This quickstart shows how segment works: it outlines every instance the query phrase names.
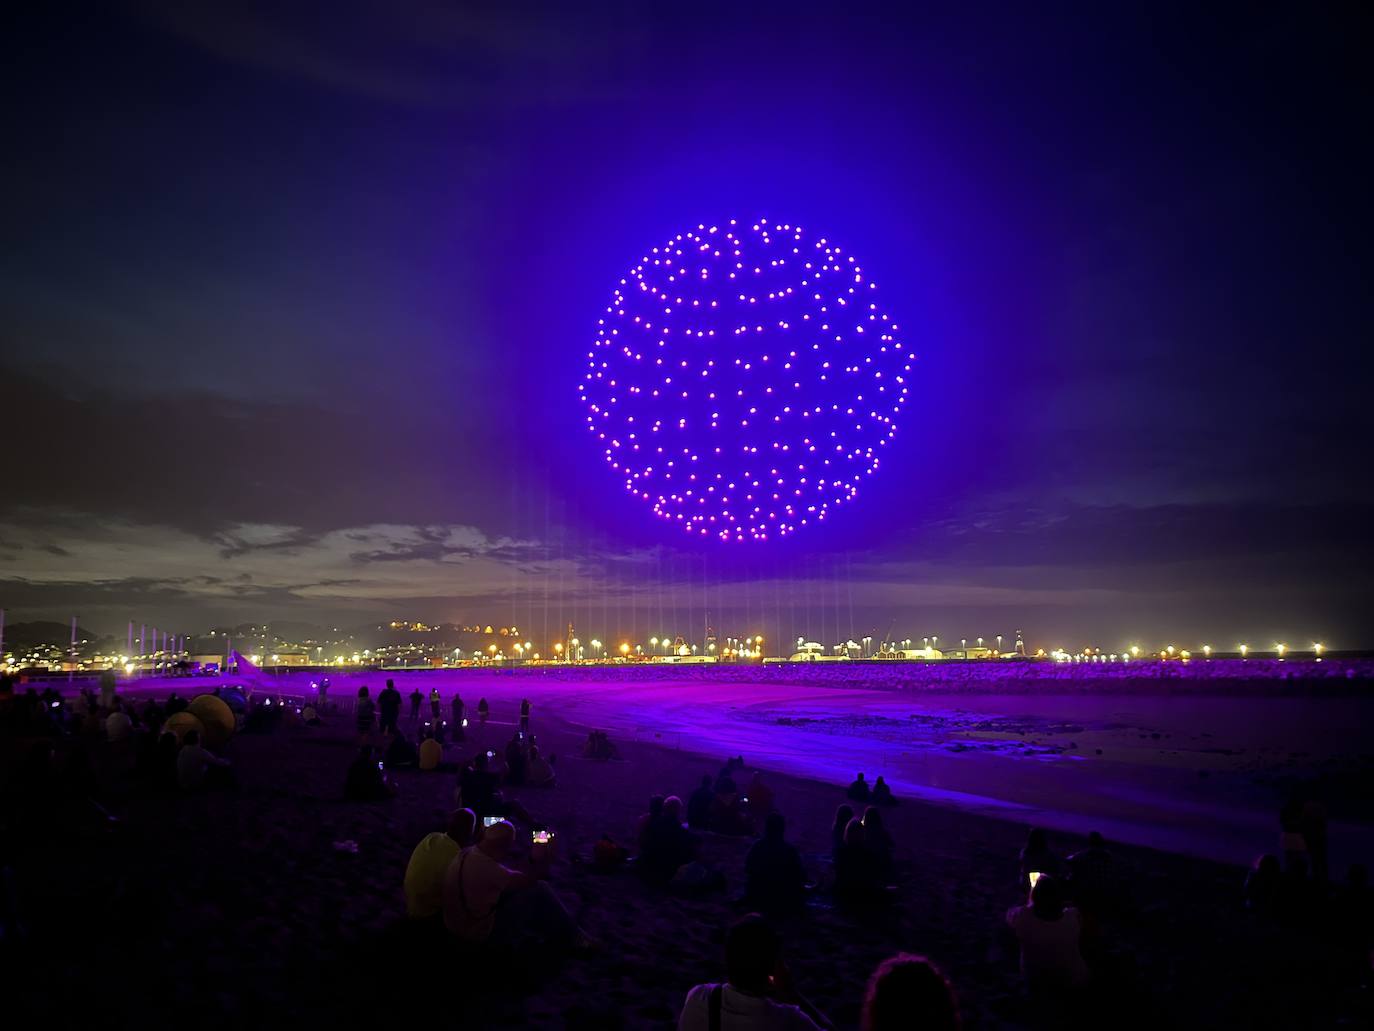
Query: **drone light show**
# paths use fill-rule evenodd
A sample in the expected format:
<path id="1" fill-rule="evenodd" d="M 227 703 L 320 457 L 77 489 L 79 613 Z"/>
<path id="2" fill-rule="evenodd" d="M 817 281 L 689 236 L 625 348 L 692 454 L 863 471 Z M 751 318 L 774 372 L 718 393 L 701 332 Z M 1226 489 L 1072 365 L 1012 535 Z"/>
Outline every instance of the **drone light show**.
<path id="1" fill-rule="evenodd" d="M 855 499 L 865 477 L 874 475 L 908 398 L 913 353 L 898 338 L 898 325 L 879 303 L 877 287 L 854 256 L 826 237 L 813 238 L 793 223 L 731 221 L 680 232 L 652 249 L 620 281 L 600 322 L 584 378 L 577 384 L 589 429 L 628 491 L 689 534 L 735 542 L 769 540 L 824 521 L 837 506 Z"/>

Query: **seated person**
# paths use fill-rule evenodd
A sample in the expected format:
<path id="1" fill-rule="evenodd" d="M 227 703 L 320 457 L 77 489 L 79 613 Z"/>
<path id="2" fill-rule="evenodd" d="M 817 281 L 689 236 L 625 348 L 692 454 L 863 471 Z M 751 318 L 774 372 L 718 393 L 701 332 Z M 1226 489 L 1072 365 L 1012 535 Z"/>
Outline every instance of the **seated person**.
<path id="1" fill-rule="evenodd" d="M 637 862 L 637 870 L 650 881 L 665 883 L 673 878 L 681 867 L 693 861 L 696 849 L 694 839 L 681 823 L 680 799 L 672 809 L 664 799 L 663 804 L 657 807 L 657 815 L 651 816 L 644 825 L 640 838 L 640 851 Z M 650 805 L 660 802 L 657 795 Z"/>
<path id="2" fill-rule="evenodd" d="M 398 732 L 392 732 L 389 737 L 383 757 L 383 761 L 388 769 L 395 769 L 415 766 L 418 756 L 415 747 L 406 736 Z"/>
<path id="3" fill-rule="evenodd" d="M 352 801 L 374 801 L 387 799 L 393 796 L 394 791 L 384 778 L 383 763 L 376 758 L 374 749 L 369 745 L 363 745 L 349 768 L 346 776 L 345 797 Z"/>
<path id="4" fill-rule="evenodd" d="M 849 823 L 854 817 L 854 808 L 847 804 L 841 804 L 836 811 L 831 830 L 832 861 L 837 858 Z"/>
<path id="5" fill-rule="evenodd" d="M 647 812 L 639 816 L 636 821 L 635 829 L 636 843 L 642 852 L 644 845 L 645 837 L 650 824 L 662 816 L 665 797 L 661 795 L 655 795 L 650 798 Z"/>
<path id="6" fill-rule="evenodd" d="M 865 779 L 865 776 L 861 771 L 847 789 L 847 797 L 852 801 L 867 803 L 871 799 L 871 794 L 869 786 Z"/>
<path id="7" fill-rule="evenodd" d="M 512 735 L 504 750 L 505 757 L 506 771 L 504 779 L 505 783 L 518 786 L 524 784 L 526 771 L 526 761 L 524 741 L 518 733 Z"/>
<path id="8" fill-rule="evenodd" d="M 784 840 L 785 822 L 781 814 L 773 810 L 765 819 L 763 836 L 752 845 L 746 857 L 745 868 L 746 883 L 745 896 L 746 905 L 766 915 L 786 915 L 797 912 L 804 903 L 806 882 L 804 870 L 798 848 Z"/>
<path id="9" fill-rule="evenodd" d="M 890 787 L 885 781 L 884 776 L 878 775 L 872 788 L 872 800 L 876 805 L 893 806 L 896 802 Z"/>
<path id="10" fill-rule="evenodd" d="M 192 729 L 185 733 L 176 761 L 177 781 L 182 790 L 193 791 L 198 789 L 228 786 L 232 781 L 232 775 L 228 772 L 229 762 L 212 754 L 201 745 L 199 731 Z"/>
<path id="11" fill-rule="evenodd" d="M 530 815 L 516 799 L 506 800 L 498 789 L 499 777 L 489 769 L 489 757 L 487 753 L 478 753 L 470 764 L 461 771 L 459 796 L 461 805 L 472 809 L 480 816 L 514 817 L 530 823 Z"/>
<path id="12" fill-rule="evenodd" d="M 730 929 L 726 941 L 726 983 L 695 985 L 688 993 L 677 1025 L 678 1031 L 708 1031 L 712 1028 L 766 1031 L 817 1031 L 834 1027 L 829 1020 L 795 990 L 786 967 L 781 960 L 781 946 L 777 934 L 760 915 L 750 914 L 739 921 Z"/>
<path id="13" fill-rule="evenodd" d="M 1098 912 L 1119 907 L 1124 901 L 1126 882 L 1122 863 L 1107 848 L 1102 835 L 1094 830 L 1089 834 L 1086 848 L 1070 856 L 1066 863 L 1068 874 L 1068 893 L 1078 907 Z"/>
<path id="14" fill-rule="evenodd" d="M 1064 869 L 1062 860 L 1049 849 L 1046 832 L 1039 828 L 1033 828 L 1028 832 L 1026 844 L 1020 852 L 1019 863 L 1019 888 L 1028 895 L 1032 887 L 1029 875 L 1033 872 L 1059 877 L 1063 877 Z"/>
<path id="15" fill-rule="evenodd" d="M 588 950 L 594 943 L 581 931 L 561 901 L 545 881 L 551 856 L 549 846 L 533 846 L 525 872 L 506 865 L 514 843 L 515 826 L 504 820 L 486 828 L 479 843 L 462 851 L 446 870 L 443 892 L 444 925 L 461 939 L 471 943 L 489 943 L 511 948 L 530 938 L 544 945 L 579 951 Z"/>
<path id="16" fill-rule="evenodd" d="M 489 756 L 484 752 L 479 752 L 468 766 L 463 769 L 460 774 L 462 799 L 465 806 L 472 809 L 480 816 L 501 814 L 495 811 L 500 807 L 495 803 L 498 796 L 496 776 L 489 771 Z"/>
<path id="17" fill-rule="evenodd" d="M 958 1031 L 961 1025 L 957 1000 L 949 982 L 940 970 L 924 957 L 906 953 L 900 953 L 880 964 L 868 982 L 863 1006 L 861 1026 L 864 1031 L 904 1031 L 917 1027 L 923 1031 Z"/>
<path id="18" fill-rule="evenodd" d="M 477 818 L 471 809 L 461 809 L 451 814 L 447 832 L 431 832 L 423 838 L 412 853 L 405 872 L 404 881 L 407 915 L 415 919 L 437 918 L 442 910 L 444 880 L 449 866 L 462 849 L 472 844 Z"/>
<path id="19" fill-rule="evenodd" d="M 1282 870 L 1277 855 L 1267 854 L 1256 859 L 1252 868 L 1247 874 L 1244 886 L 1245 904 L 1247 908 L 1265 915 L 1277 915 L 1284 887 Z"/>
<path id="20" fill-rule="evenodd" d="M 875 874 L 885 883 L 891 883 L 894 871 L 895 842 L 886 830 L 881 810 L 872 805 L 865 809 L 862 820 L 864 827 L 864 843 L 873 858 Z"/>
<path id="21" fill-rule="evenodd" d="M 1032 991 L 1055 991 L 1083 986 L 1088 982 L 1088 969 L 1080 948 L 1082 925 L 1078 911 L 1065 905 L 1065 894 L 1061 881 L 1050 875 L 1040 877 L 1031 892 L 1029 904 L 1011 908 L 1005 918 L 1021 944 L 1021 970 Z"/>
<path id="22" fill-rule="evenodd" d="M 443 759 L 443 747 L 433 735 L 428 735 L 420 745 L 418 768 L 423 771 L 433 771 L 438 769 Z"/>
<path id="23" fill-rule="evenodd" d="M 773 811 L 774 799 L 774 792 L 762 780 L 761 772 L 756 771 L 744 793 L 744 800 L 746 809 L 751 818 L 761 820 Z"/>
<path id="24" fill-rule="evenodd" d="M 615 842 L 608 834 L 603 833 L 593 847 L 593 864 L 597 872 L 606 873 L 614 870 L 626 862 L 629 857 L 629 850 Z"/>
<path id="25" fill-rule="evenodd" d="M 712 777 L 708 774 L 704 774 L 701 779 L 699 787 L 690 795 L 687 804 L 687 820 L 689 827 L 695 830 L 708 828 L 712 805 L 715 795 L 712 789 Z"/>
<path id="26" fill-rule="evenodd" d="M 530 745 L 526 774 L 526 780 L 530 787 L 554 787 L 556 783 L 556 773 L 550 760 L 543 757 L 537 745 Z"/>
<path id="27" fill-rule="evenodd" d="M 841 902 L 856 904 L 871 902 L 880 897 L 884 886 L 873 855 L 866 843 L 864 825 L 859 819 L 851 819 L 846 828 L 843 840 L 835 856 L 835 874 L 834 895 Z"/>

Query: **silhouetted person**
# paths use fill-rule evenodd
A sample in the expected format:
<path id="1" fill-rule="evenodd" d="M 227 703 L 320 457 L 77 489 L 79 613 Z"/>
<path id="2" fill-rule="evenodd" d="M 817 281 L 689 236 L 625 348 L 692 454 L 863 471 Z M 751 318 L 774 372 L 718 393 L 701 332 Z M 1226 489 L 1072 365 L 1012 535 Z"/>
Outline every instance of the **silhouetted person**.
<path id="1" fill-rule="evenodd" d="M 475 756 L 471 764 L 460 773 L 462 801 L 466 807 L 471 808 L 480 816 L 502 814 L 496 812 L 497 780 L 496 776 L 488 770 L 488 756 L 482 751 Z"/>
<path id="2" fill-rule="evenodd" d="M 459 694 L 455 693 L 450 703 L 452 740 L 457 741 L 465 740 L 465 733 L 463 725 L 465 717 L 465 706 Z"/>
<path id="3" fill-rule="evenodd" d="M 415 766 L 418 758 L 417 750 L 410 740 L 403 734 L 395 733 L 387 744 L 383 759 L 388 770 Z"/>
<path id="4" fill-rule="evenodd" d="M 382 769 L 382 762 L 376 759 L 374 749 L 369 745 L 363 745 L 347 771 L 345 786 L 345 797 L 351 801 L 375 801 L 390 798 L 394 793 L 386 781 Z"/>
<path id="5" fill-rule="evenodd" d="M 693 829 L 706 829 L 709 824 L 711 810 L 715 795 L 712 786 L 712 778 L 708 773 L 702 776 L 699 787 L 690 794 L 687 805 L 687 819 L 689 826 Z"/>
<path id="6" fill-rule="evenodd" d="M 505 760 L 506 766 L 505 783 L 518 786 L 525 783 L 526 771 L 526 758 L 522 741 L 517 734 L 513 734 L 505 748 Z"/>
<path id="7" fill-rule="evenodd" d="M 437 727 L 441 716 L 441 696 L 437 686 L 432 688 L 429 696 L 432 720 Z"/>
<path id="8" fill-rule="evenodd" d="M 877 868 L 872 851 L 866 846 L 864 826 L 859 819 L 851 819 L 846 827 L 843 840 L 835 856 L 835 876 L 834 895 L 840 901 L 852 904 L 863 904 L 875 901 L 882 891 L 883 882 Z"/>
<path id="9" fill-rule="evenodd" d="M 1063 860 L 1049 849 L 1046 832 L 1039 828 L 1032 828 L 1028 833 L 1026 843 L 1019 854 L 1019 889 L 1028 895 L 1031 888 L 1030 873 L 1046 874 L 1057 877 L 1062 877 L 1064 873 Z"/>
<path id="10" fill-rule="evenodd" d="M 849 822 L 855 817 L 853 807 L 847 804 L 841 804 L 836 811 L 831 830 L 831 838 L 832 860 L 837 859 Z"/>
<path id="11" fill-rule="evenodd" d="M 228 761 L 215 756 L 201 745 L 199 731 L 193 729 L 186 732 L 176 758 L 177 781 L 182 791 L 190 791 L 229 786 L 232 779 L 228 772 Z"/>
<path id="12" fill-rule="evenodd" d="M 947 977 L 925 957 L 906 953 L 901 953 L 881 963 L 868 981 L 861 1019 L 861 1031 L 957 1031 L 961 1026 L 957 999 Z"/>
<path id="13" fill-rule="evenodd" d="M 777 935 L 760 914 L 749 914 L 730 928 L 726 941 L 726 983 L 696 985 L 688 993 L 677 1026 L 679 1031 L 815 1031 L 832 1027 L 827 1018 L 795 990 L 788 970 L 781 958 L 781 946 Z"/>
<path id="14" fill-rule="evenodd" d="M 805 874 L 798 848 L 784 840 L 785 822 L 781 814 L 775 811 L 769 813 L 765 820 L 763 836 L 754 843 L 746 857 L 745 870 L 746 880 L 745 901 L 748 906 L 770 916 L 790 915 L 802 908 L 805 897 Z"/>
<path id="15" fill-rule="evenodd" d="M 377 702 L 379 718 L 379 729 L 384 733 L 396 731 L 402 701 L 400 693 L 396 689 L 392 680 L 388 679 L 385 687 L 378 697 Z"/>
<path id="16" fill-rule="evenodd" d="M 373 730 L 375 706 L 369 695 L 369 688 L 364 685 L 359 688 L 355 713 L 355 723 L 358 735 L 363 738 Z"/>
<path id="17" fill-rule="evenodd" d="M 1065 893 L 1059 880 L 1050 876 L 1040 877 L 1031 893 L 1029 904 L 1012 908 L 1006 915 L 1007 922 L 1019 940 L 1021 948 L 1021 969 L 1029 987 L 1036 992 L 1052 992 L 1084 986 L 1088 979 L 1088 969 L 1081 952 L 1082 923 L 1078 911 L 1065 905 Z"/>
<path id="18" fill-rule="evenodd" d="M 525 698 L 521 700 L 520 713 L 520 731 L 527 733 L 529 729 L 531 709 L 531 704 L 529 698 Z"/>
<path id="19" fill-rule="evenodd" d="M 879 774 L 872 788 L 872 800 L 876 805 L 891 806 L 897 804 L 890 787 L 886 782 L 883 776 Z"/>
<path id="20" fill-rule="evenodd" d="M 851 801 L 867 803 L 871 797 L 870 789 L 864 775 L 861 771 L 847 789 L 847 796 Z"/>
<path id="21" fill-rule="evenodd" d="M 863 818 L 865 846 L 873 857 L 875 873 L 885 883 L 891 882 L 894 870 L 895 842 L 886 829 L 881 810 L 872 805 L 865 809 Z"/>
<path id="22" fill-rule="evenodd" d="M 1251 870 L 1247 874 L 1244 887 L 1245 903 L 1247 908 L 1262 915 L 1272 917 L 1277 916 L 1281 909 L 1281 898 L 1284 891 L 1283 875 L 1281 865 L 1277 857 L 1271 854 L 1266 854 L 1256 859 Z"/>
<path id="23" fill-rule="evenodd" d="M 1087 847 L 1070 856 L 1066 863 L 1068 871 L 1068 889 L 1078 906 L 1096 912 L 1115 908 L 1122 904 L 1125 880 L 1120 861 L 1108 850 L 1102 835 L 1094 830 L 1088 836 Z"/>
<path id="24" fill-rule="evenodd" d="M 413 720 L 418 720 L 424 696 L 417 686 L 413 690 L 409 696 L 410 706 L 410 715 Z"/>

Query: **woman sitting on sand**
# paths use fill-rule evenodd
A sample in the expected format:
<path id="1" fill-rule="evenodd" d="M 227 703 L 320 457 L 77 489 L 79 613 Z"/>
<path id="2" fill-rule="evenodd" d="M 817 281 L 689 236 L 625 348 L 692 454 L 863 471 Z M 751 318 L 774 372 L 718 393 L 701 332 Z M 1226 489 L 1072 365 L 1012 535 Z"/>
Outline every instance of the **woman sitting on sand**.
<path id="1" fill-rule="evenodd" d="M 1039 828 L 1032 828 L 1028 834 L 1026 844 L 1020 852 L 1019 865 L 1019 889 L 1028 894 L 1032 887 L 1030 880 L 1030 873 L 1047 874 L 1056 877 L 1063 877 L 1064 865 L 1060 857 L 1051 851 L 1048 845 L 1046 832 Z"/>
<path id="2" fill-rule="evenodd" d="M 850 904 L 862 904 L 874 901 L 882 894 L 883 884 L 873 854 L 866 845 L 864 824 L 856 819 L 851 819 L 845 828 L 844 839 L 835 857 L 835 877 L 834 894 L 837 900 Z"/>
<path id="3" fill-rule="evenodd" d="M 1015 907 L 1007 912 L 1006 919 L 1021 944 L 1021 970 L 1032 991 L 1054 991 L 1084 986 L 1090 975 L 1080 947 L 1082 924 L 1077 910 L 1065 906 L 1065 893 L 1058 879 L 1049 875 L 1040 877 L 1031 892 L 1031 904 Z"/>
<path id="4" fill-rule="evenodd" d="M 832 860 L 836 860 L 844 840 L 844 836 L 849 823 L 854 817 L 854 810 L 849 804 L 841 804 L 836 811 L 831 830 Z"/>
<path id="5" fill-rule="evenodd" d="M 526 778 L 529 786 L 552 788 L 556 783 L 556 773 L 550 760 L 543 757 L 537 745 L 530 744 Z"/>
<path id="6" fill-rule="evenodd" d="M 873 805 L 865 809 L 863 817 L 865 847 L 873 857 L 875 873 L 885 883 L 889 883 L 893 877 L 895 842 L 885 827 L 881 811 Z"/>

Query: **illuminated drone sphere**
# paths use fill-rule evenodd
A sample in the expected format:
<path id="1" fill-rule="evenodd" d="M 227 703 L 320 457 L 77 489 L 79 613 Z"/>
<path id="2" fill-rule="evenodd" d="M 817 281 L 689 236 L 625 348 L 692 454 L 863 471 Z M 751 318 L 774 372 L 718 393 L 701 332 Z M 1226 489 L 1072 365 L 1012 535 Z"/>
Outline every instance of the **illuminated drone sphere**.
<path id="1" fill-rule="evenodd" d="M 588 372 L 578 387 L 590 430 L 629 491 L 690 533 L 730 541 L 761 540 L 792 533 L 856 496 L 861 481 L 879 468 L 879 454 L 895 433 L 897 418 L 908 398 L 912 353 L 896 337 L 898 327 L 878 303 L 876 288 L 853 257 L 826 238 L 811 239 L 795 224 L 698 224 L 651 250 L 616 287 L 588 356 Z"/>

